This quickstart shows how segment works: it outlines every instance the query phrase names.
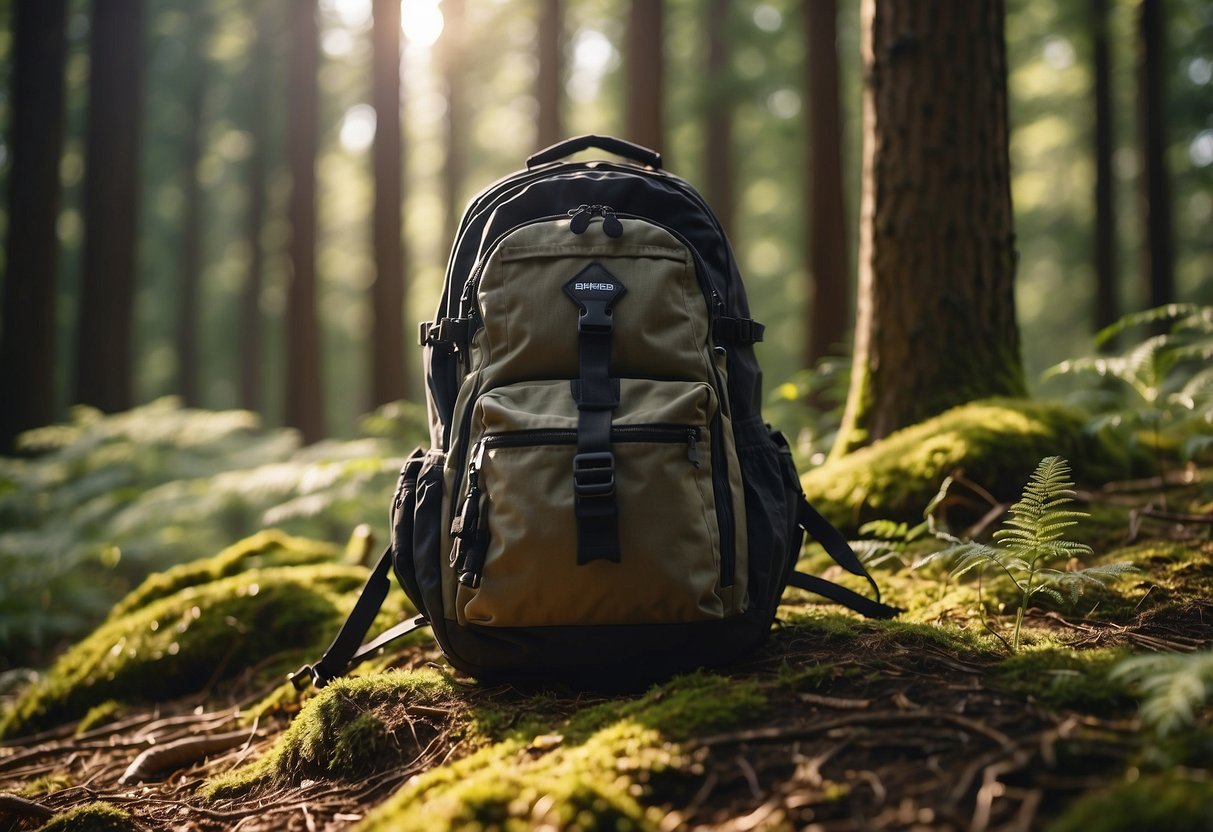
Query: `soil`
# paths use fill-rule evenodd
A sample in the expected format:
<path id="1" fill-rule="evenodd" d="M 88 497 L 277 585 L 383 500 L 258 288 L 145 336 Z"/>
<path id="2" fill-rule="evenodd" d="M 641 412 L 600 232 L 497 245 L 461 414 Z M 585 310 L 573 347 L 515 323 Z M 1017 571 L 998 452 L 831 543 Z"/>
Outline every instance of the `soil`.
<path id="1" fill-rule="evenodd" d="M 875 623 L 856 622 L 843 634 L 815 624 L 807 606 L 788 605 L 765 648 L 748 662 L 722 671 L 734 678 L 760 681 L 768 706 L 741 719 L 734 729 L 682 742 L 682 765 L 652 775 L 643 803 L 661 807 L 662 829 L 967 830 L 1025 830 L 1043 828 L 1077 799 L 1133 780 L 1149 741 L 1130 698 L 1045 697 L 1040 690 L 1008 682 L 1004 656 L 908 631 L 897 634 Z M 294 786 L 252 792 L 252 797 L 206 801 L 197 792 L 206 779 L 264 755 L 291 721 L 289 709 L 249 724 L 240 716 L 273 689 L 246 679 L 192 698 L 168 702 L 78 735 L 73 725 L 0 745 L 0 830 L 35 830 L 52 814 L 100 800 L 129 811 L 135 829 L 200 831 L 339 830 L 353 827 L 415 774 L 468 754 L 476 744 L 466 736 L 446 729 L 443 709 L 420 709 L 411 728 L 417 741 L 400 765 L 355 781 L 305 780 Z M 1080 657 L 1108 647 L 1186 653 L 1213 647 L 1213 601 L 1169 588 L 1165 604 L 1146 603 L 1118 620 L 1031 609 L 1024 626 Z M 515 688 L 476 687 L 458 708 L 489 702 L 508 709 L 527 699 Z M 171 762 L 150 766 L 143 782 L 124 782 L 124 774 L 142 752 L 170 747 Z M 397 654 L 394 667 L 443 664 L 436 648 L 422 644 Z M 569 713 L 598 698 L 558 694 L 547 697 L 551 714 Z M 1202 767 L 1188 763 L 1185 775 L 1208 780 L 1208 758 Z"/>
<path id="2" fill-rule="evenodd" d="M 921 644 L 874 651 L 870 639 L 819 638 L 801 627 L 778 627 L 765 650 L 749 664 L 729 669 L 730 674 L 772 682 L 769 706 L 741 729 L 691 741 L 691 765 L 658 781 L 669 828 L 748 830 L 768 828 L 970 830 L 1035 828 L 1078 795 L 1116 783 L 1140 746 L 1134 712 L 1111 716 L 1047 708 L 1029 696 L 1006 692 L 988 682 L 992 663 L 959 657 L 944 648 Z M 349 828 L 419 769 L 411 764 L 352 783 L 313 782 L 265 793 L 245 802 L 205 802 L 195 794 L 205 779 L 268 751 L 287 719 L 242 728 L 235 708 L 179 700 L 75 737 L 70 727 L 13 743 L 0 758 L 0 792 L 14 793 L 43 777 L 57 777 L 71 784 L 22 806 L 0 804 L 8 829 L 36 829 L 36 806 L 55 812 L 99 799 L 129 810 L 140 828 L 185 830 L 333 830 Z M 1164 617 L 1151 610 L 1127 624 L 1070 619 L 1055 613 L 1031 615 L 1029 623 L 1058 630 L 1078 648 L 1147 642 L 1153 647 L 1184 651 L 1213 644 L 1213 602 L 1194 600 Z M 229 749 L 145 784 L 124 785 L 119 781 L 136 757 L 148 748 L 238 731 L 247 733 Z M 775 683 L 788 668 L 831 668 L 814 683 Z M 431 765 L 459 750 L 425 745 Z M 413 663 L 439 659 L 431 650 L 415 647 L 407 658 Z M 264 691 L 244 691 L 245 706 Z"/>

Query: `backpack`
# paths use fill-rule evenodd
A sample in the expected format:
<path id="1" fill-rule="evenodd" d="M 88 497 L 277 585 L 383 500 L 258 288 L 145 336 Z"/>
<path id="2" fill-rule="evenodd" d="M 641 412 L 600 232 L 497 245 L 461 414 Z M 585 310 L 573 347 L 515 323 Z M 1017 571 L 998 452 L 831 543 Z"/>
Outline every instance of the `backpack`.
<path id="1" fill-rule="evenodd" d="M 787 441 L 761 419 L 761 374 L 753 349 L 764 328 L 750 317 L 741 278 L 724 233 L 702 197 L 686 182 L 662 170 L 659 153 L 616 138 L 586 135 L 554 145 L 528 158 L 526 168 L 489 186 L 469 203 L 457 232 L 436 317 L 421 324 L 431 448 L 416 450 L 403 466 L 391 508 L 392 538 L 343 628 L 321 660 L 292 674 L 296 686 L 324 684 L 393 639 L 428 624 L 451 665 L 478 678 L 544 678 L 591 686 L 640 683 L 738 659 L 764 642 L 787 584 L 815 592 L 872 618 L 895 616 L 844 538 L 806 502 Z M 875 600 L 794 568 L 807 530 L 844 569 L 869 581 Z M 419 614 L 360 646 L 387 594 L 392 570 Z M 604 150 L 627 161 L 563 161 L 588 147 Z"/>

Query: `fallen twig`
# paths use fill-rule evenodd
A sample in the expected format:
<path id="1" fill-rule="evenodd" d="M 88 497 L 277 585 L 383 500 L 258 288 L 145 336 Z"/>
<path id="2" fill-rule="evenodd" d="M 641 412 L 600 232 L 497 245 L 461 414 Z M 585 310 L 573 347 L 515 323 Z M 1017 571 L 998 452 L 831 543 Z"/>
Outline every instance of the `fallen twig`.
<path id="1" fill-rule="evenodd" d="M 245 744 L 251 737 L 247 730 L 186 738 L 147 749 L 134 760 L 118 780 L 119 784 L 127 785 L 149 779 L 154 775 L 169 768 L 178 768 L 185 764 L 194 762 L 212 753 L 229 750 Z"/>
<path id="2" fill-rule="evenodd" d="M 37 802 L 8 793 L 0 793 L 0 815 L 5 815 L 46 820 L 54 816 L 54 811 Z"/>

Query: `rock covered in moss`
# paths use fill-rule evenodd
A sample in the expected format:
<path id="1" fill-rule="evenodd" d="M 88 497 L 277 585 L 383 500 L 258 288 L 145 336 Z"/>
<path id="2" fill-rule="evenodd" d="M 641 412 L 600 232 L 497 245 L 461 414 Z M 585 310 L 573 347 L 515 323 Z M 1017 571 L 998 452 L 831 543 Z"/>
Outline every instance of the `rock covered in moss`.
<path id="1" fill-rule="evenodd" d="M 114 607 L 109 616 L 110 620 L 120 617 L 135 609 L 184 589 L 234 575 L 252 568 L 304 565 L 336 561 L 341 551 L 331 543 L 288 535 L 276 529 L 268 529 L 237 542 L 211 557 L 179 565 L 149 576 Z"/>
<path id="2" fill-rule="evenodd" d="M 61 656 L 41 679 L 30 686 L 0 720 L 0 737 L 12 737 L 83 717 L 93 707 L 110 699 L 129 703 L 162 701 L 205 689 L 212 682 L 236 675 L 278 653 L 320 650 L 339 624 L 349 604 L 342 596 L 360 587 L 367 575 L 363 568 L 333 565 L 255 569 L 227 578 L 189 586 L 108 621 Z"/>
<path id="3" fill-rule="evenodd" d="M 433 726 L 409 712 L 415 706 L 433 706 L 453 698 L 454 687 L 447 677 L 433 670 L 406 672 L 389 672 L 360 677 L 337 678 L 307 703 L 266 756 L 256 762 L 211 780 L 203 789 L 203 796 L 212 799 L 241 795 L 262 784 L 296 784 L 304 779 L 350 779 L 411 760 L 435 732 Z"/>
<path id="4" fill-rule="evenodd" d="M 811 502 L 835 524 L 851 532 L 868 520 L 879 518 L 913 521 L 921 519 L 922 512 L 949 474 L 962 468 L 966 477 L 1006 502 L 1016 498 L 1038 461 L 1046 456 L 1057 455 L 1071 461 L 1078 481 L 1105 481 L 1131 475 L 1133 467 L 1129 453 L 1085 431 L 1086 417 L 1080 410 L 1051 402 L 1011 399 L 991 399 L 963 405 L 917 425 L 896 432 L 874 444 L 832 460 L 806 474 L 801 481 Z"/>

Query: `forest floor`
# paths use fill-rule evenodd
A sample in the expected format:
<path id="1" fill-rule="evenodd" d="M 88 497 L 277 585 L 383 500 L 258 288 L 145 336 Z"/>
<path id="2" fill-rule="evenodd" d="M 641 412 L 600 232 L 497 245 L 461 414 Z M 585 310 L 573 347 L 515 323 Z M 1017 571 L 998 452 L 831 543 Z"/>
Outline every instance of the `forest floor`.
<path id="1" fill-rule="evenodd" d="M 1108 670 L 1130 653 L 1191 654 L 1213 646 L 1213 546 L 1206 517 L 1192 522 L 1157 521 L 1130 529 L 1139 539 L 1108 556 L 1131 555 L 1141 570 L 1120 584 L 1114 599 L 1068 610 L 1029 609 L 1024 646 L 1014 655 L 938 582 L 911 574 L 881 573 L 887 597 L 899 602 L 911 584 L 928 597 L 900 623 L 867 622 L 812 604 L 809 596 L 790 590 L 768 644 L 745 662 L 627 697 L 480 685 L 451 671 L 431 642 L 416 640 L 376 665 L 394 668 L 382 677 L 426 679 L 425 695 L 364 699 L 355 687 L 329 687 L 387 727 L 388 747 L 367 740 L 370 771 L 315 761 L 325 750 L 300 751 L 294 763 L 225 789 L 214 786 L 282 753 L 283 739 L 307 702 L 277 682 L 246 673 L 199 694 L 144 708 L 125 708 L 110 723 L 79 732 L 75 723 L 0 745 L 0 829 L 60 828 L 64 829 L 321 830 L 368 828 L 509 828 L 644 829 L 994 830 L 1134 828 L 1213 828 L 1213 742 L 1208 711 L 1198 711 L 1181 735 L 1166 737 L 1142 724 L 1136 695 L 1108 680 Z M 139 778 L 123 774 L 148 749 L 162 750 Z M 349 736 L 338 732 L 307 740 L 335 754 Z M 1014 616 L 1009 611 L 986 620 L 1005 635 Z M 710 713 L 703 706 L 711 698 L 729 703 Z"/>

